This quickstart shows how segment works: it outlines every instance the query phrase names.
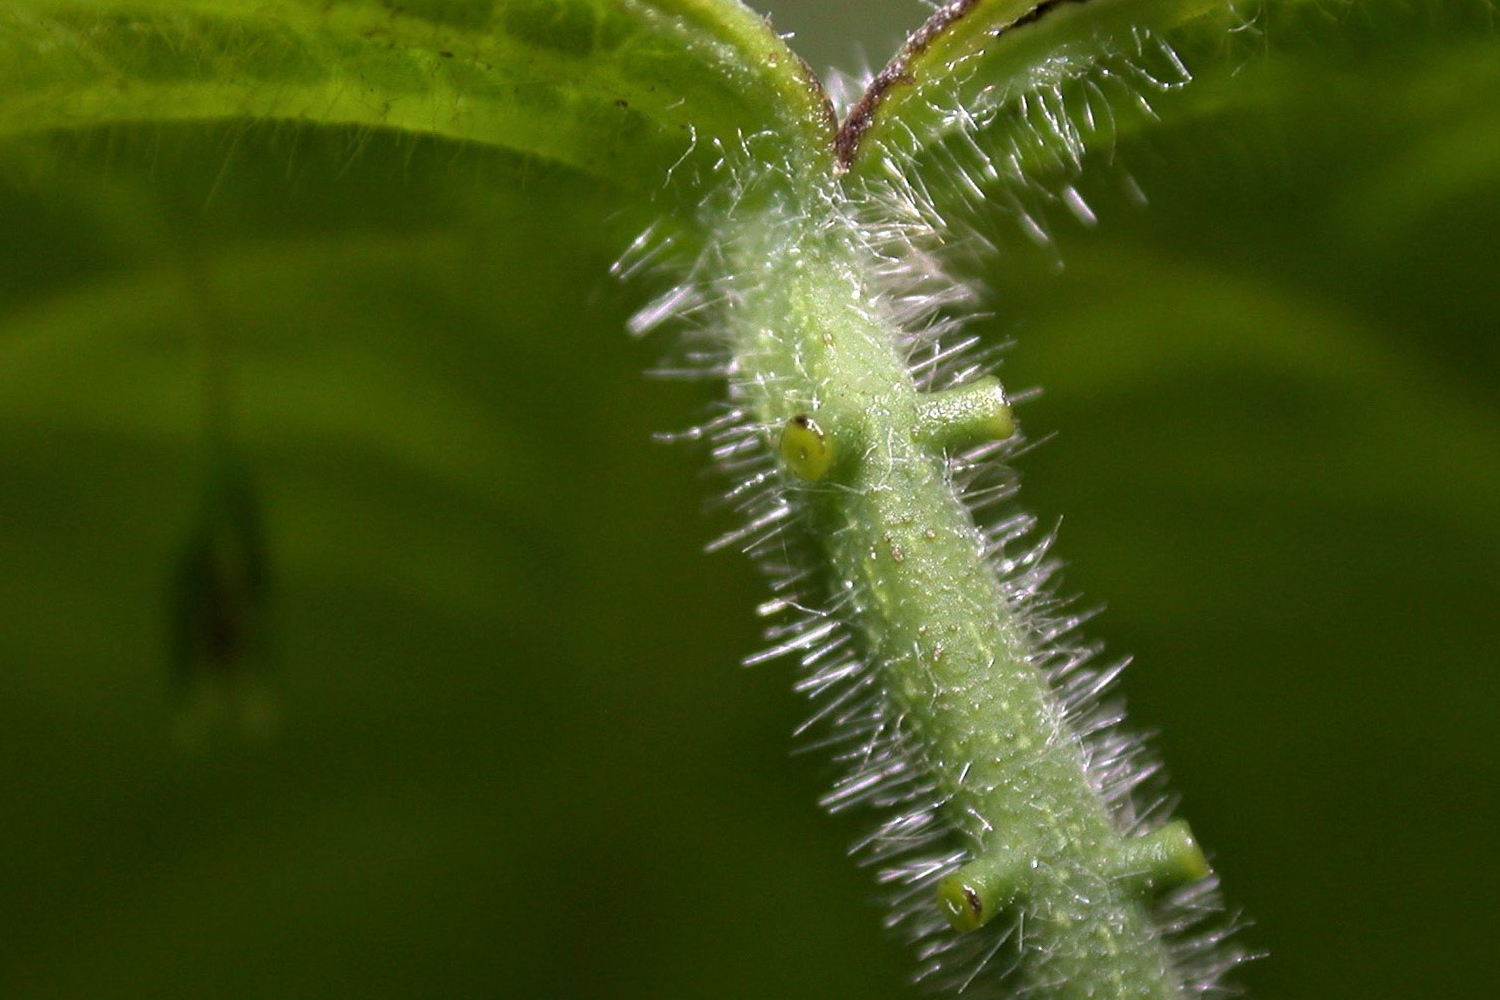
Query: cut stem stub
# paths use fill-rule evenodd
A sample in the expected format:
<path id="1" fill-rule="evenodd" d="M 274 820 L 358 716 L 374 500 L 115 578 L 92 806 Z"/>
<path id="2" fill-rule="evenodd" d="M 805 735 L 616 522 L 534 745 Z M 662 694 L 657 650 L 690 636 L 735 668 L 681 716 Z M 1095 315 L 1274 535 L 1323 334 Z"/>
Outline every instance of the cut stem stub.
<path id="1" fill-rule="evenodd" d="M 981 927 L 1007 908 L 1016 904 L 1027 891 L 1029 878 L 1044 863 L 1030 852 L 1004 847 L 983 854 L 940 882 L 937 893 L 939 906 L 955 930 L 968 931 Z M 1121 839 L 1114 850 L 1110 874 L 1118 885 L 1140 893 L 1164 892 L 1206 877 L 1212 871 L 1186 820 L 1175 820 L 1145 836 Z"/>

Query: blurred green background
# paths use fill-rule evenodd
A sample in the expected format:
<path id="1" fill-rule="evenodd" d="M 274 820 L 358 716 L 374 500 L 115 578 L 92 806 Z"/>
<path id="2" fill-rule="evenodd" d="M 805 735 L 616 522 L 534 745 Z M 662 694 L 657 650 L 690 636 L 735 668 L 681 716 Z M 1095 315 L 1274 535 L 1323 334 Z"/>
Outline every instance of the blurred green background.
<path id="1" fill-rule="evenodd" d="M 650 439 L 693 422 L 713 389 L 644 378 L 665 345 L 629 341 L 622 321 L 645 291 L 608 278 L 609 239 L 640 224 L 577 179 L 470 147 L 336 129 L 187 125 L 10 141 L 0 151 L 0 996 L 8 998 L 349 997 L 906 997 L 907 956 L 882 938 L 870 878 L 843 857 L 863 821 L 819 814 L 825 762 L 788 752 L 803 706 L 789 690 L 787 666 L 734 667 L 759 641 L 751 610 L 765 590 L 743 559 L 699 551 L 731 518 L 703 504 L 718 489 L 697 452 Z M 1157 101 L 1160 123 L 1088 162 L 1081 188 L 1100 219 L 1092 228 L 1052 212 L 1053 247 L 1035 246 L 1003 213 L 977 223 L 1002 248 L 986 269 L 989 341 L 1015 340 L 1001 373 L 1012 388 L 1046 387 L 1020 414 L 1032 437 L 1057 436 L 1023 460 L 1026 504 L 1060 529 L 1067 590 L 1108 606 L 1089 630 L 1137 659 L 1125 682 L 1136 725 L 1151 730 L 1255 948 L 1270 953 L 1240 977 L 1262 998 L 1494 996 L 1500 557 L 1500 45 L 1481 20 L 1438 5 L 1384 5 L 1268 37 L 1261 55 Z M 223 378 L 237 463 L 261 500 L 269 573 L 262 648 L 227 676 L 199 655 L 186 691 L 171 669 L 175 577 L 205 522 L 206 387 Z M 816 67 L 881 59 L 924 9 L 906 0 L 779 3 L 775 19 Z M 573 223 L 544 211 L 561 199 L 582 204 Z"/>

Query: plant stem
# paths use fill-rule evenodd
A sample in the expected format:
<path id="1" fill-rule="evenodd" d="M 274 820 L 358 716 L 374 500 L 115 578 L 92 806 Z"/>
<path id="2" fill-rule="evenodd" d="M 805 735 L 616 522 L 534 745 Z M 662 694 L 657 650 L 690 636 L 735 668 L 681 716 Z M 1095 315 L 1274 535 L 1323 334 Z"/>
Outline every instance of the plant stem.
<path id="1" fill-rule="evenodd" d="M 949 451 L 1010 432 L 1010 414 L 993 378 L 940 394 L 919 391 L 901 353 L 902 338 L 875 294 L 874 262 L 835 183 L 818 181 L 796 196 L 773 198 L 737 216 L 726 241 L 735 283 L 727 313 L 733 356 L 733 392 L 775 445 L 780 434 L 783 482 L 821 560 L 817 595 L 852 636 L 882 701 L 882 719 L 865 734 L 863 775 L 872 783 L 865 796 L 878 801 L 896 783 L 926 785 L 951 842 L 964 847 L 968 864 L 939 885 L 939 902 L 956 929 L 973 929 L 1001 912 L 1012 917 L 1020 935 L 1021 977 L 1029 995 L 1066 1000 L 1168 1000 L 1182 996 L 1182 984 L 1151 914 L 1147 887 L 1191 881 L 1208 871 L 1184 824 L 1173 824 L 1150 838 L 1123 838 L 1088 770 L 1087 748 L 1037 665 L 1041 651 L 1018 603 L 985 553 L 985 539 L 949 474 Z M 926 893 L 918 905 L 938 906 Z"/>

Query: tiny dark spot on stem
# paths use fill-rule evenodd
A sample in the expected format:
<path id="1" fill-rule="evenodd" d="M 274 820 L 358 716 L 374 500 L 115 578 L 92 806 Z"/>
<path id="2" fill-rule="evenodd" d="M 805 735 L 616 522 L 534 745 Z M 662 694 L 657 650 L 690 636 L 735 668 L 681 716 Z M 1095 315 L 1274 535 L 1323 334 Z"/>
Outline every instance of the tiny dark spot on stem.
<path id="1" fill-rule="evenodd" d="M 975 889 L 969 886 L 964 886 L 963 891 L 964 897 L 966 902 L 976 919 L 983 917 L 983 903 Z"/>
<path id="2" fill-rule="evenodd" d="M 452 51 L 443 50 L 438 53 L 441 57 L 446 59 L 453 58 L 454 54 Z"/>

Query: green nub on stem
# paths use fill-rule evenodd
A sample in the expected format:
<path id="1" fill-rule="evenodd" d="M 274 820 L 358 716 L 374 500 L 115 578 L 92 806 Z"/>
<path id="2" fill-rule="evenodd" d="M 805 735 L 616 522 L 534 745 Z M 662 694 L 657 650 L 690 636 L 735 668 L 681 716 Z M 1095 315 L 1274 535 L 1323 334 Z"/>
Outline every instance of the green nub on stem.
<path id="1" fill-rule="evenodd" d="M 892 714 L 943 798 L 942 815 L 972 860 L 941 883 L 936 903 L 957 931 L 972 930 L 1007 912 L 1024 927 L 1019 973 L 1036 995 L 1062 1000 L 1179 1000 L 1184 988 L 1151 916 L 1151 893 L 1203 877 L 1209 868 L 1185 824 L 1176 821 L 1145 837 L 1122 837 L 1088 775 L 1084 748 L 1036 665 L 1038 649 L 984 554 L 984 540 L 948 473 L 950 452 L 1010 435 L 1015 426 L 1000 383 L 991 376 L 941 392 L 919 392 L 897 347 L 901 339 L 870 290 L 877 286 L 873 260 L 834 180 L 819 179 L 783 196 L 741 201 L 741 212 L 727 220 L 724 241 L 741 281 L 729 319 L 737 394 L 763 423 L 789 477 L 822 560 L 823 582 L 878 675 Z"/>

